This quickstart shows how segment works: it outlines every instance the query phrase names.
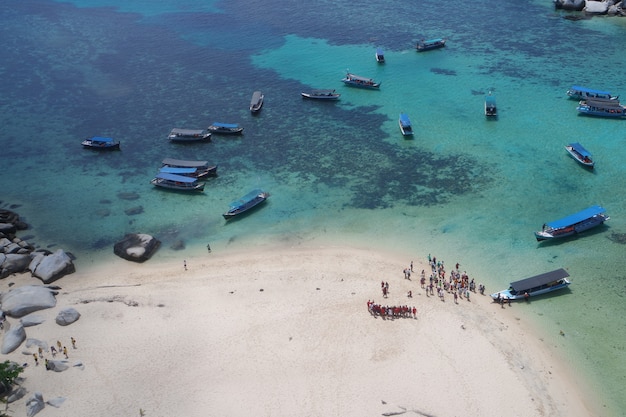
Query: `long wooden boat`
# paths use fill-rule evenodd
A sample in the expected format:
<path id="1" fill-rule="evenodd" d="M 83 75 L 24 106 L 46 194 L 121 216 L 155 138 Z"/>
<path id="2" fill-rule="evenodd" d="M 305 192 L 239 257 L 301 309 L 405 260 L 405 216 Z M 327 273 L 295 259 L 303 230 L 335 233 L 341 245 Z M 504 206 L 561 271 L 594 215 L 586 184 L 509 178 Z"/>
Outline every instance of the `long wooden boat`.
<path id="1" fill-rule="evenodd" d="M 489 118 L 497 118 L 498 115 L 497 110 L 496 100 L 494 96 L 490 92 L 485 98 L 484 108 L 485 116 Z"/>
<path id="2" fill-rule="evenodd" d="M 236 135 L 242 134 L 244 129 L 239 124 L 223 123 L 219 122 L 215 122 L 206 129 L 213 134 Z"/>
<path id="3" fill-rule="evenodd" d="M 375 58 L 378 63 L 385 63 L 385 61 L 384 52 L 382 48 L 377 48 L 375 55 Z"/>
<path id="4" fill-rule="evenodd" d="M 261 91 L 255 91 L 252 96 L 251 98 L 250 107 L 249 107 L 251 112 L 256 113 L 260 111 L 263 105 L 264 101 L 264 96 Z"/>
<path id="5" fill-rule="evenodd" d="M 208 161 L 194 160 L 182 160 L 170 158 L 166 158 L 162 160 L 162 167 L 181 168 L 192 168 L 196 169 L 197 178 L 203 178 L 209 176 L 216 176 L 218 167 L 217 165 L 209 165 Z"/>
<path id="6" fill-rule="evenodd" d="M 589 99 L 587 100 L 581 100 L 576 108 L 580 114 L 593 116 L 613 118 L 619 118 L 626 117 L 626 106 L 621 105 L 618 100 Z"/>
<path id="7" fill-rule="evenodd" d="M 579 86 L 573 86 L 565 92 L 569 98 L 578 100 L 595 99 L 618 100 L 618 96 L 613 96 L 610 92 L 606 91 L 590 89 L 585 87 Z"/>
<path id="8" fill-rule="evenodd" d="M 120 142 L 116 141 L 112 138 L 108 137 L 101 137 L 96 136 L 83 140 L 81 143 L 84 148 L 99 150 L 120 150 Z"/>
<path id="9" fill-rule="evenodd" d="M 569 273 L 562 268 L 556 270 L 531 277 L 510 283 L 510 288 L 491 294 L 492 299 L 497 302 L 508 300 L 520 300 L 547 293 L 563 289 L 570 285 L 569 277 Z"/>
<path id="10" fill-rule="evenodd" d="M 581 144 L 576 142 L 577 143 L 571 143 L 565 146 L 566 151 L 570 154 L 570 156 L 576 160 L 577 162 L 586 167 L 593 169 L 594 165 L 594 161 L 592 160 L 592 156 L 590 152 L 585 149 Z"/>
<path id="11" fill-rule="evenodd" d="M 420 52 L 436 49 L 444 47 L 446 43 L 446 40 L 441 38 L 437 38 L 433 39 L 427 40 L 422 40 L 417 43 L 416 48 L 417 51 Z"/>
<path id="12" fill-rule="evenodd" d="M 379 89 L 381 82 L 376 83 L 373 79 L 356 75 L 348 72 L 342 80 L 346 85 L 354 87 L 370 89 Z"/>
<path id="13" fill-rule="evenodd" d="M 168 189 L 183 191 L 204 191 L 205 182 L 200 182 L 195 178 L 186 176 L 159 172 L 151 182 L 155 186 Z"/>
<path id="14" fill-rule="evenodd" d="M 403 136 L 413 136 L 414 132 L 413 131 L 411 122 L 408 115 L 405 113 L 400 113 L 399 120 L 399 125 L 401 132 Z"/>
<path id="15" fill-rule="evenodd" d="M 320 100 L 327 100 L 332 101 L 340 99 L 341 94 L 336 92 L 336 90 L 332 89 L 316 89 L 305 92 L 301 92 L 301 96 L 304 98 Z"/>
<path id="16" fill-rule="evenodd" d="M 596 205 L 561 219 L 544 224 L 541 231 L 535 232 L 535 236 L 538 241 L 567 237 L 582 232 L 600 225 L 611 218 L 605 214 L 606 210 L 602 207 Z"/>
<path id="17" fill-rule="evenodd" d="M 243 214 L 250 211 L 265 202 L 270 195 L 269 193 L 264 191 L 260 189 L 256 189 L 251 191 L 241 198 L 231 203 L 229 210 L 222 215 L 227 221 L 235 217 Z"/>
<path id="18" fill-rule="evenodd" d="M 211 137 L 211 133 L 204 130 L 198 129 L 187 129 L 173 128 L 168 136 L 168 139 L 173 142 L 195 142 L 210 141 Z"/>

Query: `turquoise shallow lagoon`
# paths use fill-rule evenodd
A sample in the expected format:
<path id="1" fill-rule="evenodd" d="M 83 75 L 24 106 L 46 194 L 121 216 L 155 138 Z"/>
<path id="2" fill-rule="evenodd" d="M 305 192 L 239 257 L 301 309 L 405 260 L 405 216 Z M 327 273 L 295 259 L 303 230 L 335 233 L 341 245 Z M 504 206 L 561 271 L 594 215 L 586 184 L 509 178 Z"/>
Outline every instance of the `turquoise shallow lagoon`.
<path id="1" fill-rule="evenodd" d="M 0 110 L 1 207 L 14 207 L 33 227 L 27 232 L 40 247 L 62 247 L 76 254 L 78 268 L 108 261 L 115 241 L 128 232 L 151 233 L 164 242 L 157 256 L 169 260 L 204 251 L 208 242 L 215 251 L 275 244 L 340 244 L 394 250 L 416 259 L 432 254 L 461 266 L 493 291 L 505 288 L 509 282 L 564 266 L 574 282 L 566 292 L 515 308 L 520 316 L 535 321 L 540 335 L 602 399 L 602 415 L 617 416 L 626 406 L 625 240 L 626 228 L 624 148 L 626 120 L 606 120 L 579 116 L 564 92 L 574 83 L 626 95 L 623 46 L 626 20 L 612 17 L 570 22 L 547 1 L 511 4 L 492 1 L 456 5 L 456 13 L 444 12 L 440 2 L 426 1 L 416 5 L 393 0 L 382 5 L 365 5 L 358 14 L 351 13 L 352 3 L 313 0 L 298 5 L 284 0 L 248 1 L 119 2 L 102 0 L 63 2 L 41 1 L 4 2 L 0 7 Z M 219 165 L 219 177 L 209 180 L 202 196 L 159 191 L 149 184 L 163 158 L 204 159 Z M 611 219 L 605 226 L 567 241 L 538 244 L 532 235 L 542 224 L 596 204 L 604 205 Z M 169 143 L 165 137 L 172 127 L 205 128 L 213 121 L 242 123 L 246 132 L 241 138 L 215 137 L 212 143 L 182 146 Z M 247 218 L 227 224 L 221 216 L 231 202 L 257 186 L 273 194 L 265 207 Z M 122 142 L 122 152 L 100 154 L 81 149 L 80 140 L 91 135 L 112 136 Z M 597 167 L 592 173 L 577 165 L 565 152 L 564 145 L 577 140 L 593 153 Z M 383 82 L 379 92 L 348 88 L 340 82 L 347 70 Z M 332 88 L 343 94 L 337 104 L 303 101 L 299 92 L 312 88 Z M 417 39 L 446 36 L 447 48 L 426 53 L 414 52 Z M 483 96 L 490 91 L 497 97 L 500 116 L 497 121 L 484 120 Z M 414 125 L 415 139 L 403 140 L 396 123 L 400 112 L 408 113 Z M 263 111 L 255 118 L 248 111 L 250 95 L 260 89 L 267 95 Z M 373 57 L 376 47 L 384 47 L 387 63 L 379 66 Z M 178 239 L 187 245 L 183 252 L 169 248 Z"/>

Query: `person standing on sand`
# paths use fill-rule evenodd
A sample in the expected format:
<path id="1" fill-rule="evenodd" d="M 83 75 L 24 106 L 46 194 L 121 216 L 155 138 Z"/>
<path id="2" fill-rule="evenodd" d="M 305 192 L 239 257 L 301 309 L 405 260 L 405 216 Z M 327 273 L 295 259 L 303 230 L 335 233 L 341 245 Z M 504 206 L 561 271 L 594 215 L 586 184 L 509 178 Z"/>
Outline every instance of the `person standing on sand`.
<path id="1" fill-rule="evenodd" d="M 52 356 L 53 356 L 53 358 L 55 357 L 57 352 L 54 346 L 51 346 L 50 348 Z"/>
<path id="2" fill-rule="evenodd" d="M 207 244 L 207 247 L 208 253 L 211 253 L 211 249 L 210 244 Z"/>
<path id="3" fill-rule="evenodd" d="M 68 356 L 67 349 L 64 345 L 63 350 L 63 354 L 64 354 L 66 359 L 68 359 Z"/>
<path id="4" fill-rule="evenodd" d="M 410 267 L 411 272 L 413 272 L 413 260 L 412 262 L 411 260 Z"/>
<path id="5" fill-rule="evenodd" d="M 185 259 L 184 262 L 184 270 L 187 271 L 187 264 Z"/>
<path id="6" fill-rule="evenodd" d="M 56 342 L 58 349 L 59 354 L 62 350 L 62 345 L 60 341 L 58 340 L 57 339 L 57 344 Z"/>
<path id="7" fill-rule="evenodd" d="M 73 349 L 76 349 L 76 342 L 75 338 L 71 337 L 71 342 Z"/>
<path id="8" fill-rule="evenodd" d="M 33 357 L 36 365 L 37 366 L 39 365 L 38 358 L 36 353 L 33 353 Z"/>

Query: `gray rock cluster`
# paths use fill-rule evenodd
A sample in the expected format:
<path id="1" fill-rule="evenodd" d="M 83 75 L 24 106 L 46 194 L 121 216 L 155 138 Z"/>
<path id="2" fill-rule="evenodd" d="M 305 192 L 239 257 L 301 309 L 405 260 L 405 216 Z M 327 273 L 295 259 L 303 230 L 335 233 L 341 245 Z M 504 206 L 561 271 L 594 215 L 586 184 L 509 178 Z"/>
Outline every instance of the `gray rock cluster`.
<path id="1" fill-rule="evenodd" d="M 137 262 L 143 262 L 149 259 L 160 246 L 161 242 L 152 236 L 147 234 L 127 234 L 122 241 L 118 242 L 114 245 L 114 254 L 126 260 Z"/>
<path id="2" fill-rule="evenodd" d="M 24 230 L 28 227 L 26 223 L 20 220 L 19 215 L 9 210 L 0 209 L 0 279 L 15 273 L 21 273 L 29 271 L 36 277 L 46 284 L 50 283 L 68 274 L 75 272 L 75 267 L 69 254 L 60 249 L 54 252 L 36 250 L 32 245 L 16 236 L 18 230 Z"/>

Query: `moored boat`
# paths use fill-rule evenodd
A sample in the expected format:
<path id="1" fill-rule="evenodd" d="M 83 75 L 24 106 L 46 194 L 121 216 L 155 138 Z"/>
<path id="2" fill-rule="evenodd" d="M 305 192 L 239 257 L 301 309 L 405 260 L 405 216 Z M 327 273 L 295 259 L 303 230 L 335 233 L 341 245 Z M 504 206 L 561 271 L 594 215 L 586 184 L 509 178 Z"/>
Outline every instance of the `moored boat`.
<path id="1" fill-rule="evenodd" d="M 86 139 L 81 142 L 82 146 L 86 148 L 98 150 L 120 150 L 120 142 L 116 141 L 112 138 L 108 137 L 101 137 L 96 136 Z"/>
<path id="2" fill-rule="evenodd" d="M 414 132 L 413 131 L 411 122 L 408 115 L 405 113 L 400 113 L 399 120 L 399 126 L 403 136 L 413 136 Z"/>
<path id="3" fill-rule="evenodd" d="M 252 96 L 251 99 L 250 106 L 249 108 L 252 113 L 256 113 L 260 111 L 263 105 L 264 101 L 264 96 L 261 91 L 255 91 Z"/>
<path id="4" fill-rule="evenodd" d="M 586 100 L 581 100 L 576 108 L 580 114 L 600 117 L 617 118 L 626 117 L 626 106 L 621 105 L 618 100 L 594 99 L 590 99 Z"/>
<path id="5" fill-rule="evenodd" d="M 241 198 L 231 203 L 229 210 L 222 215 L 226 220 L 230 220 L 234 217 L 238 216 L 250 211 L 266 201 L 270 194 L 260 189 L 256 189 L 251 191 Z"/>
<path id="6" fill-rule="evenodd" d="M 535 236 L 538 241 L 567 237 L 582 232 L 600 225 L 611 218 L 605 214 L 606 210 L 602 207 L 596 205 L 561 219 L 544 224 L 541 231 L 536 231 Z"/>
<path id="7" fill-rule="evenodd" d="M 565 92 L 569 98 L 578 100 L 595 99 L 618 100 L 618 96 L 613 96 L 610 92 L 606 91 L 590 89 L 585 87 L 579 86 L 573 86 Z"/>
<path id="8" fill-rule="evenodd" d="M 204 130 L 198 129 L 187 129 L 173 128 L 168 136 L 168 140 L 175 142 L 193 142 L 210 141 L 211 135 L 210 133 Z"/>
<path id="9" fill-rule="evenodd" d="M 497 302 L 509 300 L 516 300 L 527 299 L 531 297 L 563 289 L 570 285 L 570 281 L 566 279 L 570 274 L 562 268 L 549 272 L 545 273 L 521 280 L 510 283 L 510 288 L 491 294 L 492 299 Z"/>
<path id="10" fill-rule="evenodd" d="M 375 55 L 376 61 L 379 63 L 385 63 L 384 50 L 383 52 L 382 48 L 377 48 Z"/>
<path id="11" fill-rule="evenodd" d="M 489 93 L 485 98 L 484 108 L 485 116 L 489 118 L 496 118 L 498 114 L 497 111 L 496 99 L 495 98 L 490 91 Z"/>
<path id="12" fill-rule="evenodd" d="M 237 135 L 242 133 L 244 129 L 238 124 L 223 123 L 219 122 L 215 122 L 209 126 L 207 130 L 212 133 L 216 134 L 233 135 Z"/>
<path id="13" fill-rule="evenodd" d="M 196 178 L 202 178 L 208 176 L 216 176 L 218 165 L 209 165 L 208 161 L 194 160 L 182 160 L 170 158 L 166 158 L 162 160 L 162 167 L 181 168 L 192 168 L 196 169 Z"/>
<path id="14" fill-rule="evenodd" d="M 444 47 L 446 43 L 446 40 L 441 38 L 437 38 L 433 39 L 427 40 L 422 40 L 417 43 L 416 48 L 418 52 L 421 52 L 440 48 Z"/>
<path id="15" fill-rule="evenodd" d="M 356 75 L 348 72 L 342 80 L 346 85 L 360 88 L 375 89 L 379 89 L 381 82 L 376 82 L 372 79 Z"/>
<path id="16" fill-rule="evenodd" d="M 336 90 L 332 89 L 316 89 L 305 92 L 301 92 L 301 96 L 304 98 L 322 100 L 338 100 L 342 94 L 336 92 Z"/>
<path id="17" fill-rule="evenodd" d="M 585 149 L 581 144 L 576 142 L 577 143 L 571 143 L 565 146 L 565 148 L 572 158 L 574 158 L 577 162 L 586 167 L 590 168 L 594 168 L 594 161 L 592 160 L 592 156 L 590 152 Z"/>
<path id="18" fill-rule="evenodd" d="M 184 191 L 204 191 L 205 182 L 199 182 L 196 178 L 168 173 L 159 172 L 154 179 L 150 180 L 152 184 L 158 187 L 175 190 Z"/>

